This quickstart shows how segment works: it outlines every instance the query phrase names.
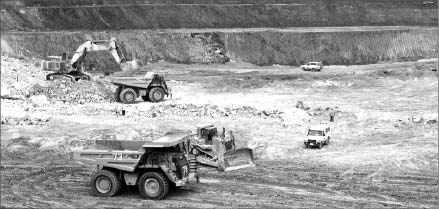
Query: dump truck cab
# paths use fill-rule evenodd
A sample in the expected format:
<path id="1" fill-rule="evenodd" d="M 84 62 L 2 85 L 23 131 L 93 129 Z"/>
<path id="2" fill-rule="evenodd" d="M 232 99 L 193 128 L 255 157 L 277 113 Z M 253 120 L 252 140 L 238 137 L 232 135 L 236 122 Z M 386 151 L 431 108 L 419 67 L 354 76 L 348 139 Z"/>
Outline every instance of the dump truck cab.
<path id="1" fill-rule="evenodd" d="M 309 128 L 307 131 L 306 137 L 304 143 L 306 148 L 315 147 L 322 148 L 323 145 L 325 145 L 329 144 L 330 137 L 331 131 L 329 126 L 325 125 L 317 125 Z"/>
<path id="2" fill-rule="evenodd" d="M 135 140 L 131 141 L 111 140 L 96 140 L 94 148 L 75 152 L 72 157 L 77 162 L 95 165 L 97 169 L 91 176 L 91 187 L 93 195 L 106 197 L 116 195 L 119 191 L 122 184 L 131 185 L 137 185 L 142 196 L 148 199 L 162 199 L 166 197 L 171 187 L 175 187 L 188 186 L 191 179 L 198 179 L 196 164 L 187 159 L 187 152 L 190 135 L 186 132 L 170 132 L 160 138 L 152 141 L 147 141 Z"/>

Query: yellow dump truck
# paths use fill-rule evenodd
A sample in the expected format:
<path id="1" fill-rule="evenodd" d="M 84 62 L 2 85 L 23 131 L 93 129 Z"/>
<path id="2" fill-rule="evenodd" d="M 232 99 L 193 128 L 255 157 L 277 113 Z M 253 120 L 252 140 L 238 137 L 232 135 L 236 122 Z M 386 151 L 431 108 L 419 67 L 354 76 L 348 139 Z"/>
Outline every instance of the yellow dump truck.
<path id="1" fill-rule="evenodd" d="M 72 160 L 82 164 L 87 164 L 96 165 L 97 169 L 91 176 L 91 188 L 93 195 L 101 197 L 108 197 L 116 195 L 123 184 L 130 185 L 137 185 L 142 196 L 148 199 L 164 199 L 167 195 L 170 188 L 175 187 L 188 186 L 190 181 L 194 180 L 198 181 L 197 164 L 194 158 L 191 160 L 187 159 L 187 150 L 189 145 L 190 135 L 186 132 L 169 132 L 162 137 L 155 140 L 149 141 L 135 140 L 137 141 L 105 140 L 96 140 L 94 148 L 78 151 L 72 153 Z"/>

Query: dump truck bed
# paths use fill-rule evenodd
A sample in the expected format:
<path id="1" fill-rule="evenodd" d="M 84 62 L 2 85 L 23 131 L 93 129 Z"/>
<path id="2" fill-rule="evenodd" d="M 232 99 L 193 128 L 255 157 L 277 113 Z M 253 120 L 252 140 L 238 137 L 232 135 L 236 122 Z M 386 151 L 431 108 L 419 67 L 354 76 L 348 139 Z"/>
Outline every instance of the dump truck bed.
<path id="1" fill-rule="evenodd" d="M 135 87 L 147 89 L 149 86 L 152 81 L 152 79 L 148 79 L 143 77 L 112 77 L 111 81 L 110 82 L 118 86 L 130 86 Z"/>
<path id="2" fill-rule="evenodd" d="M 89 149 L 73 152 L 71 156 L 71 159 L 80 163 L 110 167 L 126 171 L 133 172 L 137 166 L 142 156 L 145 152 L 145 148 L 157 148 L 172 147 L 186 140 L 189 134 L 185 132 L 168 132 L 167 134 L 153 141 L 139 140 L 95 140 L 95 146 Z"/>

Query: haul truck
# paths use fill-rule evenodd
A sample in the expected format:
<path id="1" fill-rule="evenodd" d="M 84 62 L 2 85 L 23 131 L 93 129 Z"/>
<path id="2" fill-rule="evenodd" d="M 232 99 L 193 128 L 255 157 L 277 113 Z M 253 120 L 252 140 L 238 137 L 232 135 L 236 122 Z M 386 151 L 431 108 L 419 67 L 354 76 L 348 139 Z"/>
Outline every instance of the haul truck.
<path id="1" fill-rule="evenodd" d="M 83 164 L 87 164 L 96 165 L 97 170 L 92 173 L 91 178 L 91 191 L 95 196 L 104 197 L 109 197 L 117 194 L 123 184 L 130 185 L 137 185 L 142 196 L 148 199 L 164 199 L 167 195 L 171 187 L 177 187 L 188 186 L 190 180 L 194 179 L 198 182 L 197 164 L 195 159 L 188 160 L 187 151 L 189 147 L 190 134 L 186 132 L 169 132 L 162 137 L 152 141 L 132 140 L 95 140 L 95 145 L 93 148 L 79 151 L 72 153 L 72 159 Z"/>

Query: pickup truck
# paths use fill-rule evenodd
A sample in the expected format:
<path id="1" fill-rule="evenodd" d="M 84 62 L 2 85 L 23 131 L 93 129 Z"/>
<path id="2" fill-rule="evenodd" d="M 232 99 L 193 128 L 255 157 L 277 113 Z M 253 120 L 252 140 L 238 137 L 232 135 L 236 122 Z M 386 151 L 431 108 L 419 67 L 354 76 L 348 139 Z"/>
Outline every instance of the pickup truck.
<path id="1" fill-rule="evenodd" d="M 331 132 L 330 127 L 326 125 L 319 125 L 311 127 L 307 131 L 307 135 L 304 142 L 305 146 L 305 148 L 316 147 L 317 147 L 321 149 L 323 145 L 328 145 L 331 137 L 330 138 Z"/>
<path id="2" fill-rule="evenodd" d="M 323 68 L 323 64 L 320 62 L 309 62 L 304 65 L 299 66 L 305 71 L 321 71 Z"/>

